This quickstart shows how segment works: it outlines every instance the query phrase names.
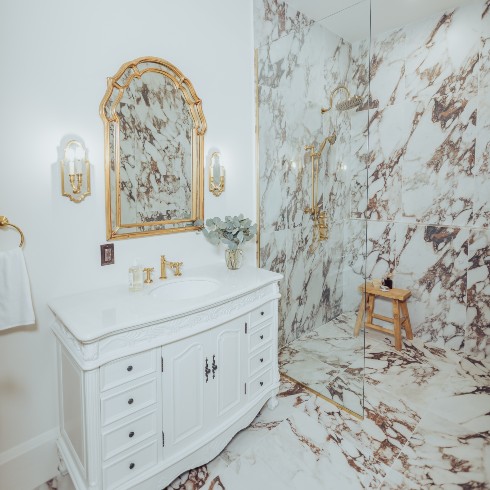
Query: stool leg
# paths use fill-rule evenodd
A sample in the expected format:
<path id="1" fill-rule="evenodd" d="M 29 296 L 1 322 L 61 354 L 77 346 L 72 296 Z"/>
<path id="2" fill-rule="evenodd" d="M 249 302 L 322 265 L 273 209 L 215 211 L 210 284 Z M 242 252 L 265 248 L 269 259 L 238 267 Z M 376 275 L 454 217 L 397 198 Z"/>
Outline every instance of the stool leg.
<path id="1" fill-rule="evenodd" d="M 375 295 L 373 294 L 368 294 L 367 301 L 366 322 L 368 324 L 372 324 L 373 320 L 373 316 L 375 301 Z"/>
<path id="2" fill-rule="evenodd" d="M 395 349 L 400 351 L 402 347 L 401 332 L 400 320 L 399 305 L 399 300 L 392 300 L 393 315 L 394 323 Z"/>
<path id="3" fill-rule="evenodd" d="M 365 302 L 365 295 L 366 295 L 363 291 L 360 305 L 354 330 L 354 335 L 356 338 L 359 334 L 360 329 L 362 324 L 362 320 L 364 316 Z"/>
<path id="4" fill-rule="evenodd" d="M 407 305 L 406 301 L 400 303 L 401 311 L 402 311 L 405 318 L 403 323 L 406 334 L 407 339 L 412 340 L 413 340 L 413 332 L 412 332 L 410 319 Z"/>

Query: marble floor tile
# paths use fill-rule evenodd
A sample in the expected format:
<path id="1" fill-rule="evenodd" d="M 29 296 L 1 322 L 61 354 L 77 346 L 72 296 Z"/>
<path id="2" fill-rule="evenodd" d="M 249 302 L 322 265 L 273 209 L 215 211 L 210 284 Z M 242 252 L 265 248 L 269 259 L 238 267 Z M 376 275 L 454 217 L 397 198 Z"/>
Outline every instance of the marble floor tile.
<path id="1" fill-rule="evenodd" d="M 393 466 L 394 470 L 402 475 L 406 480 L 416 482 L 420 488 L 488 488 L 488 452 L 490 441 L 488 434 L 476 433 L 437 415 L 428 412 L 421 420 L 408 443 Z"/>
<path id="2" fill-rule="evenodd" d="M 355 321 L 355 313 L 343 314 L 321 326 L 301 336 L 282 349 L 280 353 L 280 369 L 283 374 L 298 381 L 321 395 L 326 397 L 356 413 L 362 414 L 362 405 L 364 344 L 364 336 L 353 337 L 353 328 Z M 359 368 L 351 370 L 347 377 L 343 375 L 344 371 L 354 365 Z"/>

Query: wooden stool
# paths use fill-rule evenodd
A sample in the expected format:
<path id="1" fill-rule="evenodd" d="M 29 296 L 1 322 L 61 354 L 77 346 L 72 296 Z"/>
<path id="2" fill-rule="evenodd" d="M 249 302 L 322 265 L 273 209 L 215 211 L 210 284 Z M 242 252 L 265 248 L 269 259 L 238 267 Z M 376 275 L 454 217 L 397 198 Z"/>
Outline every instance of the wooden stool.
<path id="1" fill-rule="evenodd" d="M 411 296 L 410 290 L 393 288 L 387 291 L 383 291 L 379 288 L 375 288 L 372 284 L 360 285 L 358 290 L 362 293 L 362 297 L 354 330 L 354 336 L 358 336 L 364 315 L 365 301 L 367 301 L 366 316 L 365 327 L 387 333 L 395 336 L 395 348 L 400 351 L 402 347 L 401 332 L 401 326 L 405 330 L 407 339 L 412 340 L 413 336 L 406 300 Z M 377 296 L 392 300 L 393 318 L 374 313 L 375 300 Z M 394 324 L 394 330 L 392 331 L 379 325 L 373 324 L 373 318 Z M 401 314 L 403 314 L 403 318 L 401 321 Z"/>

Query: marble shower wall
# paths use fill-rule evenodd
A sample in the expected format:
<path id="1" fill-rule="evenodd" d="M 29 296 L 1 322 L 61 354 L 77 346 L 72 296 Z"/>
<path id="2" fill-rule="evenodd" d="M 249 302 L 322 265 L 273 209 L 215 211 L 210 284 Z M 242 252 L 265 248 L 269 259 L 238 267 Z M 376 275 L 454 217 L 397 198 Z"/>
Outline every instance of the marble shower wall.
<path id="1" fill-rule="evenodd" d="M 409 306 L 415 335 L 423 340 L 462 351 L 473 357 L 490 359 L 490 168 L 490 1 L 479 0 L 377 36 L 371 43 L 371 102 L 362 109 L 369 114 L 369 151 L 353 159 L 353 181 L 350 192 L 351 232 L 357 232 L 361 243 L 366 240 L 360 218 L 365 212 L 368 217 L 366 275 L 377 278 L 387 271 L 394 271 L 395 286 L 409 288 L 413 293 Z M 364 263 L 362 255 L 353 250 L 347 257 L 343 284 L 362 281 Z M 365 86 L 365 69 L 356 67 L 356 60 L 369 49 L 366 41 L 353 44 L 352 76 L 361 89 Z M 355 304 L 355 298 L 344 295 L 343 306 L 346 310 Z"/>
<path id="2" fill-rule="evenodd" d="M 344 258 L 344 227 L 349 221 L 349 187 L 347 183 L 347 162 L 350 158 L 351 115 L 335 111 L 323 116 L 320 109 L 327 105 L 330 94 L 335 87 L 348 81 L 352 60 L 351 45 L 282 2 L 275 0 L 258 0 L 254 2 L 255 15 L 255 40 L 258 56 L 259 141 L 260 263 L 262 267 L 282 273 L 280 312 L 280 342 L 284 344 L 338 316 L 342 310 Z M 313 233 L 311 218 L 304 213 L 304 208 L 311 205 L 312 183 L 311 160 L 304 146 L 313 144 L 317 148 L 326 136 L 334 132 L 339 136 L 334 146 L 327 145 L 320 160 L 318 202 L 328 213 L 329 239 L 319 244 L 315 251 L 310 251 Z"/>

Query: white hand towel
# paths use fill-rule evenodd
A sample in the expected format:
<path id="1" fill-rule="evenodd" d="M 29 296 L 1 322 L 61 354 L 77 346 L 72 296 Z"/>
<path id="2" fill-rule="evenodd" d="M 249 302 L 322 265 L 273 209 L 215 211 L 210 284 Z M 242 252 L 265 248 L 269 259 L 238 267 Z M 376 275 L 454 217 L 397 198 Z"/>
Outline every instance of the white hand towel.
<path id="1" fill-rule="evenodd" d="M 35 320 L 30 289 L 30 285 L 23 253 L 21 247 L 16 248 L 5 252 L 0 252 L 0 330 L 6 329 L 18 326 L 34 324 Z"/>

